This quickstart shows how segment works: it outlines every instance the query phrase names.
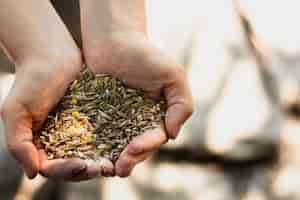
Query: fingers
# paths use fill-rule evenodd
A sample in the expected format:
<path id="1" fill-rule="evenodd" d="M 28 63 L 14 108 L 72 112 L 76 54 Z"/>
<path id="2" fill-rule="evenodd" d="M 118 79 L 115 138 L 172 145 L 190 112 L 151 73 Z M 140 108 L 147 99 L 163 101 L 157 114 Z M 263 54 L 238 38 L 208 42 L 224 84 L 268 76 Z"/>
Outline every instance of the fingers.
<path id="1" fill-rule="evenodd" d="M 151 154 L 151 152 L 146 153 L 139 155 L 132 155 L 127 153 L 129 152 L 124 152 L 124 154 L 120 156 L 119 160 L 116 163 L 116 175 L 120 177 L 128 177 L 131 173 L 133 169 L 138 163 L 142 162 L 148 158 Z"/>
<path id="2" fill-rule="evenodd" d="M 64 159 L 48 160 L 44 152 L 40 151 L 41 163 L 40 161 L 41 168 L 40 173 L 48 177 L 53 177 L 60 178 L 71 181 L 79 181 L 88 180 L 99 176 L 103 176 L 110 177 L 116 175 L 121 177 L 125 177 L 129 176 L 134 166 L 143 161 L 151 155 L 153 151 L 157 150 L 161 145 L 167 143 L 167 136 L 162 126 L 153 130 L 148 131 L 144 134 L 134 139 L 126 148 L 121 154 L 119 159 L 115 165 L 115 170 L 112 162 L 105 158 L 100 158 L 97 162 L 89 161 L 84 161 L 80 159 L 70 159 L 68 160 Z"/>
<path id="3" fill-rule="evenodd" d="M 83 173 L 81 173 L 71 178 L 70 181 L 74 181 L 75 182 L 87 180 L 98 177 L 102 176 L 107 177 L 111 177 L 115 175 L 114 168 L 114 164 L 113 166 L 112 162 L 105 158 L 100 158 L 99 160 L 95 161 L 89 160 L 85 161 L 85 162 L 87 166 L 87 170 Z"/>
<path id="4" fill-rule="evenodd" d="M 87 180 L 104 175 L 109 176 L 114 176 L 114 167 L 112 163 L 108 160 L 104 158 L 99 159 L 98 161 L 86 160 L 82 160 L 77 158 L 73 159 L 63 159 L 47 160 L 46 154 L 42 151 L 40 151 L 40 173 L 44 176 L 52 178 L 57 178 L 75 182 Z"/>
<path id="5" fill-rule="evenodd" d="M 192 96 L 189 88 L 187 80 L 185 71 L 183 70 L 177 74 L 174 82 L 169 85 L 165 90 L 165 95 L 167 102 L 167 108 L 165 124 L 168 135 L 170 138 L 175 139 L 178 135 L 183 124 L 191 115 L 192 114 L 194 109 Z"/>
<path id="6" fill-rule="evenodd" d="M 161 127 L 156 129 L 148 131 L 142 135 L 134 139 L 133 140 L 126 148 L 121 154 L 120 157 L 116 163 L 115 168 L 116 166 L 116 175 L 120 177 L 126 177 L 130 175 L 134 167 L 139 163 L 143 161 L 148 158 L 151 154 L 159 148 L 159 147 L 167 142 L 167 136 L 163 128 Z"/>
<path id="7" fill-rule="evenodd" d="M 48 177 L 54 178 L 65 179 L 67 180 L 72 178 L 72 177 L 84 172 L 87 168 L 87 166 L 82 160 L 78 159 L 68 159 L 70 160 L 63 159 L 47 160 L 47 158 L 46 154 L 42 151 L 39 152 L 40 158 L 40 169 L 39 171 L 43 176 Z"/>
<path id="8" fill-rule="evenodd" d="M 12 107 L 8 104 L 4 104 L 3 109 L 2 107 L 1 113 L 4 125 L 7 147 L 10 152 L 17 160 L 23 168 L 28 178 L 32 179 L 37 175 L 39 167 L 39 163 L 38 152 L 33 143 L 32 144 L 32 139 L 31 120 L 24 108 L 20 105 L 16 104 Z"/>
<path id="9" fill-rule="evenodd" d="M 26 174 L 29 179 L 33 179 L 38 173 L 39 166 L 38 157 L 38 153 L 35 147 L 32 143 L 31 141 L 22 140 L 19 144 L 8 145 L 8 148 L 9 150 L 12 154 L 20 163 L 24 170 Z M 8 144 L 11 144 L 11 142 L 8 142 Z"/>
<path id="10" fill-rule="evenodd" d="M 126 146 L 125 152 L 126 152 L 131 155 L 138 155 L 153 151 L 158 149 L 161 145 L 166 143 L 168 139 L 168 138 L 163 127 L 160 127 L 152 130 L 150 130 L 139 136 L 133 139 L 127 147 Z"/>

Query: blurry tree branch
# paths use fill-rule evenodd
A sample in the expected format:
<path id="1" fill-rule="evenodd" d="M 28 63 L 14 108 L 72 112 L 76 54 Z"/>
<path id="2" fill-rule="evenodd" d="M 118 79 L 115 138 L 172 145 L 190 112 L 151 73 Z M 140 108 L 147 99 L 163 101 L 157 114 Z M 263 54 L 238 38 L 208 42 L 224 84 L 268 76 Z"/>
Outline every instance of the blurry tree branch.
<path id="1" fill-rule="evenodd" d="M 256 33 L 255 29 L 247 15 L 245 14 L 243 8 L 242 10 L 241 1 L 239 0 L 233 0 L 233 5 L 241 24 L 243 30 L 247 45 L 249 48 L 253 56 L 253 58 L 256 62 L 258 66 L 261 76 L 261 80 L 263 81 L 264 85 L 266 88 L 266 92 L 272 101 L 273 104 L 277 104 L 279 100 L 278 88 L 275 80 L 274 79 L 274 75 L 271 69 L 272 64 L 271 60 L 272 58 L 271 51 L 264 45 L 262 40 L 260 39 Z"/>

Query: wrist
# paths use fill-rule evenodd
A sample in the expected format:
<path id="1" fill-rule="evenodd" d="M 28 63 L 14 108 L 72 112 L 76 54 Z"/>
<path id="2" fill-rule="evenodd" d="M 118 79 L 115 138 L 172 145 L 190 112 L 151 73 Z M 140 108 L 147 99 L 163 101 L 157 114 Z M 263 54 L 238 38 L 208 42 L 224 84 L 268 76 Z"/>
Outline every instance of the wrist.
<path id="1" fill-rule="evenodd" d="M 90 43 L 97 42 L 100 40 L 113 40 L 119 38 L 125 38 L 131 35 L 140 35 L 147 36 L 146 24 L 145 5 L 144 0 L 105 0 L 101 1 L 87 0 L 80 0 L 81 14 L 81 20 L 82 28 L 83 40 Z"/>
<path id="2" fill-rule="evenodd" d="M 80 50 L 76 48 L 72 48 L 67 51 L 50 51 L 44 52 L 40 54 L 29 54 L 25 56 L 18 58 L 20 59 L 15 60 L 16 72 L 24 73 L 26 71 L 30 73 L 31 75 L 38 74 L 42 76 L 48 76 L 54 78 L 53 75 L 58 77 L 61 75 L 67 77 L 71 79 L 77 75 L 80 71 L 82 67 L 82 61 L 81 54 Z"/>
<path id="3" fill-rule="evenodd" d="M 148 46 L 152 44 L 148 42 L 148 38 L 143 33 L 137 32 L 120 32 L 113 35 L 103 37 L 99 37 L 95 40 L 83 40 L 83 50 L 86 64 L 91 67 L 100 67 L 105 68 L 105 67 L 117 65 L 122 59 L 127 60 L 134 57 L 139 54 L 146 55 L 146 51 L 152 49 Z"/>

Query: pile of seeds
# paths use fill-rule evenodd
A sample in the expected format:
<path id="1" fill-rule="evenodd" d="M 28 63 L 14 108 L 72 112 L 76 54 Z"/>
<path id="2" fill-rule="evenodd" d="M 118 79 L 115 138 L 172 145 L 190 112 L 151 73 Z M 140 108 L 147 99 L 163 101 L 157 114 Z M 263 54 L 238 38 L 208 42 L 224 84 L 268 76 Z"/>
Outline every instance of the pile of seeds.
<path id="1" fill-rule="evenodd" d="M 120 81 L 108 75 L 98 76 L 94 76 L 92 72 L 86 68 L 81 74 L 79 78 L 71 83 L 65 95 L 52 113 L 50 113 L 41 130 L 35 134 L 35 144 L 40 148 L 44 149 L 47 154 L 49 159 L 64 158 L 74 158 L 91 159 L 96 160 L 101 157 L 105 157 L 114 162 L 117 160 L 120 154 L 133 138 L 147 131 L 162 125 L 165 117 L 165 105 L 164 101 L 157 102 L 145 96 L 142 91 L 128 87 Z"/>

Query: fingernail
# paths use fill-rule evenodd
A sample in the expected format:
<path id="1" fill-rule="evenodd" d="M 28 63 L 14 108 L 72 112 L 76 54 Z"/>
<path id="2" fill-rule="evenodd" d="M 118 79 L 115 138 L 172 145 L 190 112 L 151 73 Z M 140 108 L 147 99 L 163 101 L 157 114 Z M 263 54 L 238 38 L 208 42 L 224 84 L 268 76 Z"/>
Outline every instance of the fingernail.
<path id="1" fill-rule="evenodd" d="M 102 173 L 103 176 L 106 177 L 111 177 L 115 176 L 115 173 L 113 169 L 109 169 L 105 167 L 104 166 Z"/>
<path id="2" fill-rule="evenodd" d="M 129 168 L 124 168 L 126 169 L 122 169 L 119 174 L 119 177 L 123 177 L 121 178 L 128 177 L 130 175 L 131 171 Z"/>
<path id="3" fill-rule="evenodd" d="M 129 173 L 128 171 L 130 170 L 127 169 L 121 169 L 119 172 L 118 176 L 121 177 L 127 177 Z"/>
<path id="4" fill-rule="evenodd" d="M 122 164 L 119 164 L 116 171 L 117 171 L 117 175 L 120 177 L 127 177 L 130 173 L 130 169 L 126 164 L 120 163 Z"/>

